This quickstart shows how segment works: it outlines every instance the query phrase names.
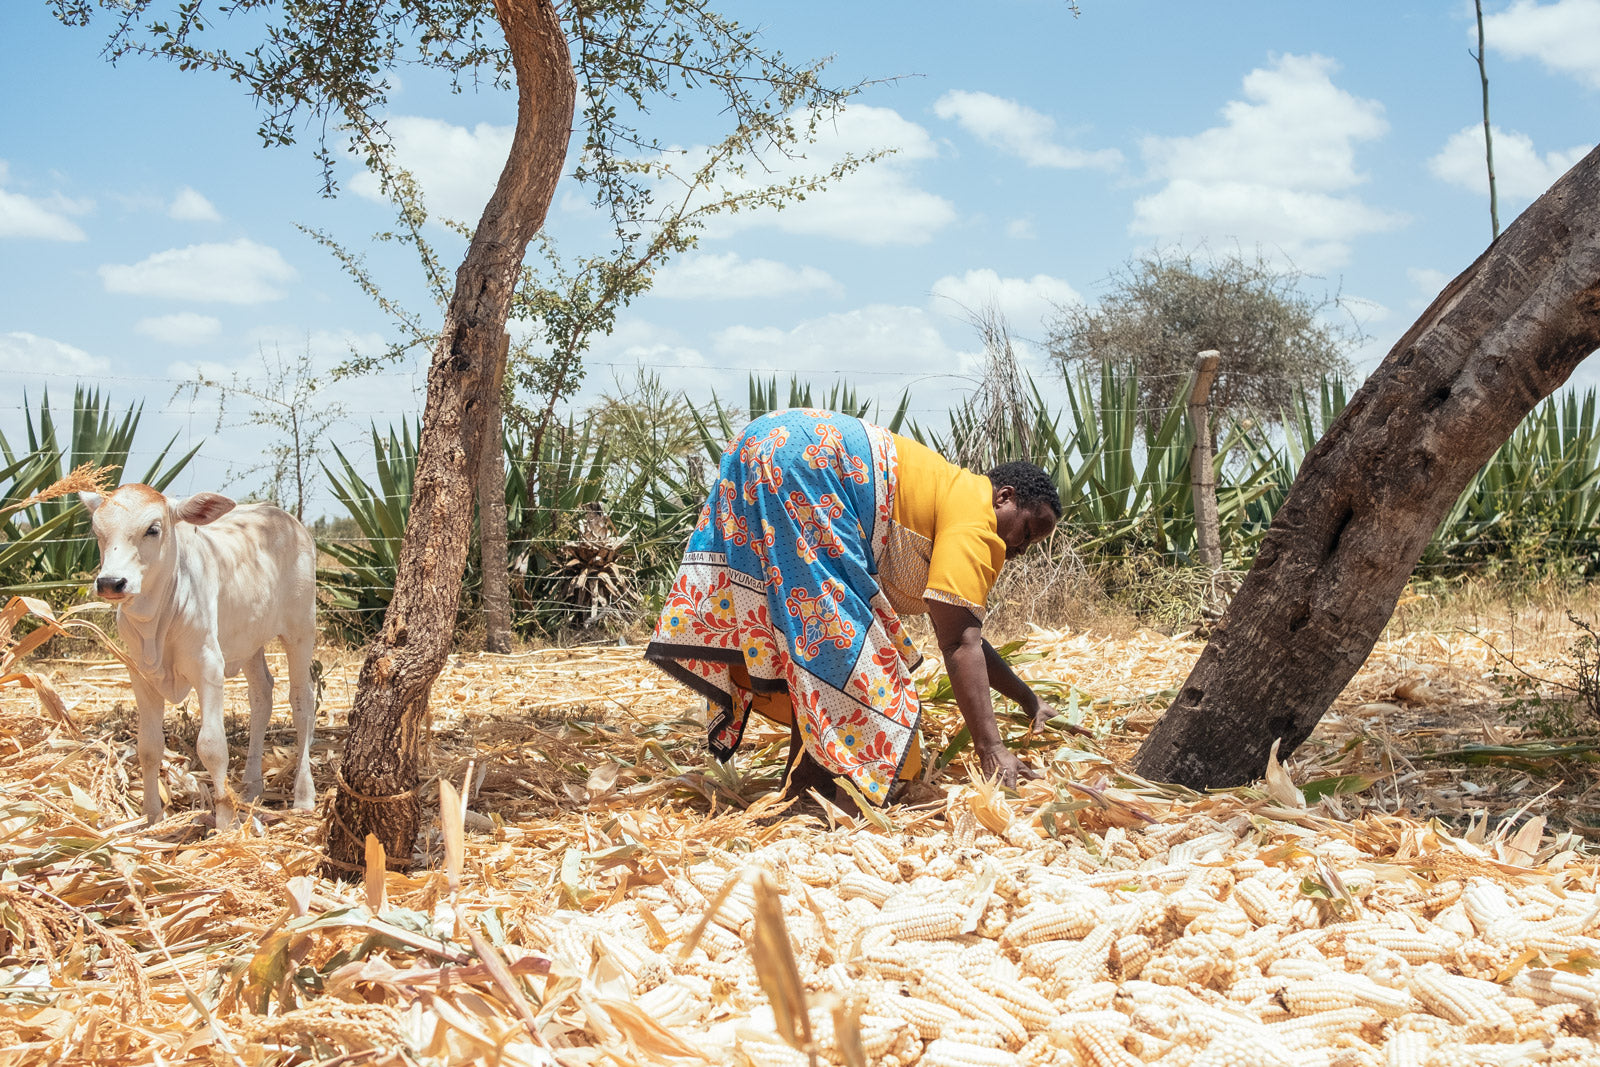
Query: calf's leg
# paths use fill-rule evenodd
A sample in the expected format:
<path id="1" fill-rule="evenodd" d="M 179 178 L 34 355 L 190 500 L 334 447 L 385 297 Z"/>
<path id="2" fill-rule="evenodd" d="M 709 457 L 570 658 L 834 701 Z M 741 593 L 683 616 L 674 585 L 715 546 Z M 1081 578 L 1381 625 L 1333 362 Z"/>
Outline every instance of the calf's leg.
<path id="1" fill-rule="evenodd" d="M 234 797 L 228 785 L 228 756 L 225 729 L 223 693 L 223 672 L 220 654 L 207 657 L 200 672 L 201 678 L 195 686 L 199 707 L 201 723 L 196 745 L 198 758 L 211 776 L 215 797 L 217 830 L 230 828 L 235 818 Z"/>
<path id="2" fill-rule="evenodd" d="M 271 717 L 273 680 L 263 647 L 248 661 L 244 669 L 248 686 L 251 713 L 248 745 L 244 776 L 244 799 L 248 802 L 257 802 L 263 791 L 263 777 L 262 764 L 265 733 Z"/>
<path id="3" fill-rule="evenodd" d="M 143 809 L 148 824 L 153 825 L 163 817 L 164 807 L 160 787 L 160 767 L 165 748 L 163 722 L 165 702 L 159 692 L 134 672 L 132 681 L 138 712 L 136 749 L 143 785 Z"/>
<path id="4" fill-rule="evenodd" d="M 307 634 L 282 638 L 287 660 L 291 707 L 296 735 L 296 770 L 293 807 L 308 811 L 315 806 L 315 786 L 311 771 L 310 752 L 314 734 L 315 700 L 312 678 L 312 664 L 315 640 L 314 625 Z"/>

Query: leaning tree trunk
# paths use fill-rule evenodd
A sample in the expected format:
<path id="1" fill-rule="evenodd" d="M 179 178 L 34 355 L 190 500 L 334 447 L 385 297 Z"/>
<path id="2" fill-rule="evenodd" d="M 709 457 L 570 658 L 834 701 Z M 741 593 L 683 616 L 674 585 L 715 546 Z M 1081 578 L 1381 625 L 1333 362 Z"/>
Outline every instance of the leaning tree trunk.
<path id="1" fill-rule="evenodd" d="M 1600 149 L 1594 150 L 1532 205 L 1477 262 L 1451 283 L 1389 354 L 1308 456 L 1260 547 L 1254 565 L 1179 694 L 1137 753 L 1134 768 L 1145 777 L 1201 788 L 1238 785 L 1263 776 L 1273 740 L 1282 738 L 1284 754 L 1301 744 L 1371 651 L 1434 531 L 1474 475 L 1533 407 L 1566 381 L 1578 363 L 1600 346 Z"/>
<path id="2" fill-rule="evenodd" d="M 511 52 L 518 88 L 518 116 L 510 154 L 457 275 L 455 289 L 431 364 L 414 487 L 394 593 L 380 634 L 368 652 L 360 673 L 336 791 L 324 825 L 328 874 L 349 873 L 363 861 L 366 834 L 374 834 L 390 857 L 409 861 L 419 825 L 418 767 L 429 692 L 449 652 L 468 549 L 480 448 L 488 427 L 489 390 L 498 377 L 504 329 L 527 243 L 542 225 L 563 167 L 574 111 L 576 85 L 562 25 L 550 0 L 495 0 L 496 13 Z"/>

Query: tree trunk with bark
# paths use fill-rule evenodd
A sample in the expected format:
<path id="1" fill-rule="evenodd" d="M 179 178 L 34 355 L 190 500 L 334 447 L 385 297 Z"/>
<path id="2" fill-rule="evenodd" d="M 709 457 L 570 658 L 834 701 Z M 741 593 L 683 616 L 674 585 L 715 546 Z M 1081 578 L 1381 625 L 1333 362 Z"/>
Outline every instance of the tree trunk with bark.
<path id="1" fill-rule="evenodd" d="M 1600 346 L 1600 149 L 1594 150 L 1535 202 L 1475 263 L 1448 286 L 1388 355 L 1306 459 L 1245 580 L 1179 694 L 1139 750 L 1133 766 L 1139 775 L 1198 788 L 1239 785 L 1263 776 L 1272 742 L 1282 737 L 1282 755 L 1301 744 L 1371 651 L 1433 533 L 1473 476 L 1535 406 L 1566 381 L 1579 362 Z"/>
<path id="2" fill-rule="evenodd" d="M 495 0 L 496 13 L 511 52 L 518 90 L 518 118 L 509 157 L 457 274 L 454 294 L 431 362 L 413 494 L 394 593 L 383 626 L 361 668 L 335 794 L 324 826 L 327 873 L 347 876 L 361 867 L 368 832 L 402 864 L 412 855 L 419 823 L 418 772 L 430 690 L 449 652 L 470 539 L 474 493 L 490 407 L 488 394 L 503 361 L 502 336 L 527 244 L 542 225 L 562 171 L 574 113 L 576 84 L 564 31 L 551 0 Z"/>
<path id="3" fill-rule="evenodd" d="M 512 640 L 509 593 L 508 537 L 501 405 L 506 355 L 509 347 L 509 336 L 503 334 L 498 376 L 486 394 L 490 408 L 487 416 L 488 426 L 481 451 L 477 490 L 482 581 L 482 611 L 485 627 L 485 650 L 503 654 L 511 651 Z"/>

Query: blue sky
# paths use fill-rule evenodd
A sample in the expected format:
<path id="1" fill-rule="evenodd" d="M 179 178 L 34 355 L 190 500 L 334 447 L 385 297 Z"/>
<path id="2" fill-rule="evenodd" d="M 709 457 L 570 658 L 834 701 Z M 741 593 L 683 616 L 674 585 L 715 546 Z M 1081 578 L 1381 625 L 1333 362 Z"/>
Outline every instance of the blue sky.
<path id="1" fill-rule="evenodd" d="M 836 82 L 875 79 L 811 153 L 818 166 L 847 153 L 892 148 L 896 153 L 790 211 L 717 225 L 595 344 L 581 403 L 628 386 L 642 365 L 694 400 L 743 397 L 747 371 L 797 373 L 823 386 L 841 376 L 890 402 L 909 387 L 919 419 L 930 423 L 968 387 L 978 344 L 965 310 L 993 302 L 1004 312 L 1035 374 L 1049 380 L 1035 342 L 1053 305 L 1098 299 L 1117 266 L 1151 248 L 1263 251 L 1315 276 L 1307 286 L 1341 294 L 1372 340 L 1353 356 L 1369 371 L 1439 289 L 1481 253 L 1489 239 L 1471 3 L 1083 0 L 1080 18 L 1057 0 L 1005 0 L 987 5 L 935 3 L 743 3 L 727 9 L 793 58 L 832 55 Z M 262 355 L 310 353 L 325 368 L 355 350 L 376 353 L 395 335 L 384 316 L 295 225 L 315 226 L 364 251 L 389 293 L 427 311 L 415 264 L 367 243 L 391 218 L 355 164 L 342 166 L 343 194 L 327 201 L 309 145 L 262 149 L 251 102 L 226 79 L 129 58 L 114 68 L 101 58 L 102 31 L 62 28 L 39 0 L 11 0 L 0 16 L 0 352 L 0 432 L 17 433 L 24 389 L 33 403 L 47 384 L 59 405 L 75 380 L 100 384 L 118 403 L 145 402 L 146 444 L 173 433 L 206 446 L 182 488 L 256 488 L 237 473 L 260 456 L 262 432 L 236 423 L 217 432 L 215 400 L 174 392 L 198 371 L 259 377 Z M 1488 52 L 1503 226 L 1596 142 L 1600 124 L 1600 0 L 1487 0 Z M 492 93 L 454 95 L 425 72 L 401 70 L 389 122 L 435 213 L 475 221 L 503 159 L 515 103 Z M 412 364 L 334 390 L 348 414 L 333 434 L 342 444 L 420 411 L 421 366 Z M 567 182 L 547 226 L 567 253 L 598 252 L 596 219 L 583 190 Z M 650 128 L 668 143 L 692 148 L 722 134 L 719 115 L 692 100 L 660 108 Z M 436 239 L 454 261 L 461 245 L 440 230 Z"/>

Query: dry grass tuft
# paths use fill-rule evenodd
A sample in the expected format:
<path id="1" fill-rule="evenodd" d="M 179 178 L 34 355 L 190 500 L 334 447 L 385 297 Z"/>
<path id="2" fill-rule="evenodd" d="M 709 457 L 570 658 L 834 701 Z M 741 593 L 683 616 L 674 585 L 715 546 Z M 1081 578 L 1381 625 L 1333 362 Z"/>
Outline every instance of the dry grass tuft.
<path id="1" fill-rule="evenodd" d="M 116 468 L 85 463 L 76 468 L 44 489 L 23 500 L 6 506 L 0 513 L 17 510 L 76 492 L 102 492 L 106 490 L 109 478 Z"/>

